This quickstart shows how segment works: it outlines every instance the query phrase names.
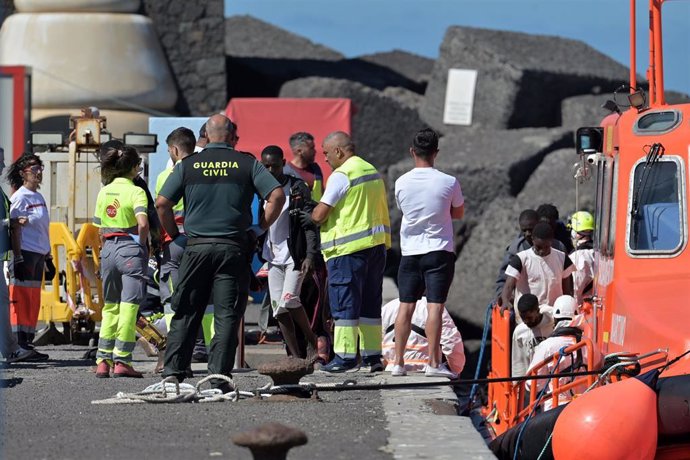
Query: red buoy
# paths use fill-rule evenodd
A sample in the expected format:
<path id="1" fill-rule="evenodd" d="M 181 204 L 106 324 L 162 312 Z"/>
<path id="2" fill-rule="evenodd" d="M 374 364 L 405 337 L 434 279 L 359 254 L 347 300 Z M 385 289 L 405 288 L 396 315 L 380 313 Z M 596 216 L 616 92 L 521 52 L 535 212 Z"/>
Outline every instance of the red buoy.
<path id="1" fill-rule="evenodd" d="M 557 420 L 553 432 L 552 447 L 555 460 L 579 460 L 583 458 L 590 460 L 611 460 L 654 459 L 657 446 L 657 394 L 648 386 L 634 377 L 624 381 L 600 387 L 573 400 L 563 411 Z"/>

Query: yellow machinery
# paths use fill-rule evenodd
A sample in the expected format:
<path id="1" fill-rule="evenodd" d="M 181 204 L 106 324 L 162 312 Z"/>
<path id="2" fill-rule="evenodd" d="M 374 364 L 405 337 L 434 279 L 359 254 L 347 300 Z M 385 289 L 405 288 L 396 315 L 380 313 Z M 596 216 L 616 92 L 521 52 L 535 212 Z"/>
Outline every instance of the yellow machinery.
<path id="1" fill-rule="evenodd" d="M 83 330 L 89 334 L 95 332 L 95 322 L 101 320 L 103 296 L 102 284 L 98 276 L 100 265 L 99 259 L 100 247 L 98 229 L 91 224 L 83 224 L 76 241 L 66 224 L 53 221 L 50 225 L 50 235 L 51 251 L 56 269 L 56 276 L 51 280 L 44 280 L 42 287 L 41 304 L 38 320 L 48 324 L 49 328 L 41 332 L 35 342 L 39 344 L 74 342 L 77 333 Z M 63 323 L 63 333 L 58 332 L 55 323 Z"/>
<path id="2" fill-rule="evenodd" d="M 38 319 L 51 325 L 49 329 L 40 333 L 35 342 L 39 344 L 54 343 L 63 343 L 69 339 L 58 332 L 55 328 L 55 323 L 62 323 L 65 331 L 72 330 L 71 324 L 77 310 L 76 298 L 80 285 L 78 274 L 75 269 L 82 259 L 83 251 L 74 239 L 68 227 L 64 223 L 54 222 L 49 225 L 51 252 L 56 270 L 55 277 L 51 280 L 44 280 L 41 295 L 41 307 Z"/>
<path id="3" fill-rule="evenodd" d="M 81 260 L 82 250 L 77 244 L 67 226 L 62 223 L 50 223 L 50 236 L 51 250 L 56 270 L 56 275 L 52 280 L 44 280 L 41 298 L 41 309 L 39 313 L 39 321 L 52 322 L 69 322 L 72 317 L 73 309 L 70 305 L 72 303 L 69 297 L 63 298 L 59 292 L 61 273 L 64 272 L 66 291 L 72 293 L 72 300 L 78 286 L 77 274 L 74 269 L 72 262 Z M 49 281 L 51 286 L 45 285 Z"/>
<path id="4" fill-rule="evenodd" d="M 90 312 L 91 319 L 94 321 L 100 321 L 103 304 L 103 289 L 101 281 L 98 275 L 100 272 L 100 239 L 97 227 L 92 224 L 88 223 L 82 226 L 76 241 L 77 245 L 84 251 L 79 272 L 81 277 L 82 295 L 81 299 L 85 306 Z"/>

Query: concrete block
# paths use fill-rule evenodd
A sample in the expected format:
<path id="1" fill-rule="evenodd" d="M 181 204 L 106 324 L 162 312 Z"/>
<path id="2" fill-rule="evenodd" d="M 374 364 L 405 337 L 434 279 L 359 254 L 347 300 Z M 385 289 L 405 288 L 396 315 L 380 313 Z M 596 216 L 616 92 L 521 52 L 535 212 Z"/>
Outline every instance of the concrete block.
<path id="1" fill-rule="evenodd" d="M 422 56 L 402 50 L 395 49 L 391 51 L 377 53 L 361 56 L 358 59 L 384 67 L 390 68 L 392 70 L 409 79 L 425 86 L 429 81 L 434 63 L 433 59 Z"/>
<path id="2" fill-rule="evenodd" d="M 627 80 L 627 68 L 580 41 L 548 36 L 455 26 L 448 28 L 440 49 L 440 55 L 434 66 L 421 113 L 424 120 L 435 128 L 443 132 L 461 131 L 466 128 L 443 124 L 443 116 L 448 70 L 452 68 L 477 69 L 478 75 L 473 116 L 473 126 L 489 128 L 551 127 L 560 125 L 560 105 L 562 100 L 575 95 L 611 91 Z"/>
<path id="3" fill-rule="evenodd" d="M 229 80 L 229 97 L 276 97 L 284 83 L 298 78 L 319 77 L 351 80 L 376 89 L 383 89 L 389 86 L 400 86 L 420 93 L 424 91 L 424 85 L 399 73 L 391 67 L 362 59 L 346 59 L 340 53 L 272 25 L 248 16 L 234 16 L 226 20 L 225 50 L 228 58 Z"/>
<path id="4" fill-rule="evenodd" d="M 476 338 L 484 322 L 486 305 L 494 298 L 494 285 L 505 249 L 519 231 L 517 220 L 522 209 L 515 198 L 505 195 L 497 197 L 490 203 L 473 229 L 470 237 L 456 263 L 455 274 L 446 306 L 465 338 Z"/>
<path id="5" fill-rule="evenodd" d="M 546 157 L 529 179 L 524 188 L 517 198 L 519 205 L 524 209 L 531 208 L 536 209 L 541 203 L 550 203 L 558 207 L 561 220 L 566 221 L 568 216 L 576 211 L 576 190 L 574 176 L 574 165 L 579 162 L 579 157 L 576 153 L 574 148 L 569 149 L 563 149 L 550 153 Z M 596 170 L 591 168 L 592 178 L 579 185 L 579 210 L 593 211 L 596 197 Z"/>
<path id="6" fill-rule="evenodd" d="M 311 77 L 290 81 L 281 88 L 280 97 L 342 97 L 351 99 L 356 111 L 353 118 L 353 137 L 359 154 L 380 169 L 384 170 L 390 165 L 398 162 L 409 155 L 409 149 L 414 133 L 425 126 L 416 111 L 402 105 L 396 100 L 385 95 L 381 92 L 361 84 L 347 80 Z"/>

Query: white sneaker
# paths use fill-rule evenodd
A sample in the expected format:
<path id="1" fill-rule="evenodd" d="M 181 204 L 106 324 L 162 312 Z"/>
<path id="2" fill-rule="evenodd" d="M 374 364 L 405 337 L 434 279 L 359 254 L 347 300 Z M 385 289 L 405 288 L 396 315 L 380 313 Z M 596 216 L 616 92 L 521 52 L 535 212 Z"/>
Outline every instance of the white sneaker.
<path id="1" fill-rule="evenodd" d="M 426 366 L 425 375 L 427 377 L 444 377 L 452 380 L 457 379 L 458 375 L 449 369 L 446 364 L 442 364 L 437 367 L 432 367 L 428 365 Z"/>
<path id="2" fill-rule="evenodd" d="M 406 370 L 404 366 L 396 365 L 394 365 L 391 371 L 391 375 L 394 376 L 406 376 L 407 374 Z"/>

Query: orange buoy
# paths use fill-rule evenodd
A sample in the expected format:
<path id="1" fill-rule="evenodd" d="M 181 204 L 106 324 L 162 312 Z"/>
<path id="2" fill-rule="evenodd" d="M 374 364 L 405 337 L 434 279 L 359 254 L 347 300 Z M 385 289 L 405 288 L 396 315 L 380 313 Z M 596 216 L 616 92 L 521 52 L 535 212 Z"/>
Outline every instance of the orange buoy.
<path id="1" fill-rule="evenodd" d="M 624 381 L 600 387 L 573 400 L 563 411 L 557 420 L 553 431 L 552 448 L 555 460 L 583 459 L 591 460 L 640 459 L 654 459 L 657 445 L 657 393 L 635 377 Z"/>

